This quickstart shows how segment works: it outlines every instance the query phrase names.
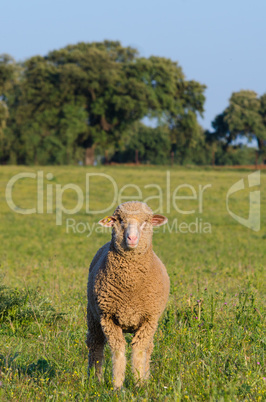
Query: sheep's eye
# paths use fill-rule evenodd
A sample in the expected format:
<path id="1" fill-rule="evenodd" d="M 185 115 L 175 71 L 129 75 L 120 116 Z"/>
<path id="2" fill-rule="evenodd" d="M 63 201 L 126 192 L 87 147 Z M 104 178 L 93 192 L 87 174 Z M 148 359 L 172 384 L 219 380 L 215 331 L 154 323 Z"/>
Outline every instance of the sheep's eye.
<path id="1" fill-rule="evenodd" d="M 119 221 L 118 219 L 120 225 L 123 226 L 124 226 L 124 224 L 123 220 L 119 217 Z"/>

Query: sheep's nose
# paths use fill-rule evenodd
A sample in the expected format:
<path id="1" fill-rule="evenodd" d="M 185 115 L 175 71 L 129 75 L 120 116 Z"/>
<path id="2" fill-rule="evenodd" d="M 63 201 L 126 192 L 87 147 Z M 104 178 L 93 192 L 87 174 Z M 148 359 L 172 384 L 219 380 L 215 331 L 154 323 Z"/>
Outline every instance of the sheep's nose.
<path id="1" fill-rule="evenodd" d="M 130 241 L 134 242 L 137 241 L 137 236 L 133 235 L 128 235 L 127 237 Z"/>

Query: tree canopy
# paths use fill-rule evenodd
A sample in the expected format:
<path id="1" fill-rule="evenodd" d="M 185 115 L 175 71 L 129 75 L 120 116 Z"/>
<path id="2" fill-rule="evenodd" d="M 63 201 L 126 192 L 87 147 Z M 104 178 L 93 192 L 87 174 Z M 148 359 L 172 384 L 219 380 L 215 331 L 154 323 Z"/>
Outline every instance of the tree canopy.
<path id="1" fill-rule="evenodd" d="M 217 139 L 224 142 L 225 148 L 238 137 L 245 137 L 250 140 L 256 138 L 260 150 L 262 151 L 265 145 L 266 135 L 266 94 L 260 97 L 259 98 L 256 92 L 248 90 L 241 90 L 241 91 L 233 93 L 230 98 L 228 107 L 219 115 L 215 119 L 212 124 L 215 131 L 213 135 Z"/>
<path id="2" fill-rule="evenodd" d="M 170 152 L 178 164 L 189 163 L 203 164 L 214 163 L 229 164 L 244 160 L 243 154 L 250 160 L 252 154 L 245 150 L 241 156 L 237 149 L 236 140 L 242 137 L 250 140 L 256 138 L 260 154 L 265 156 L 266 140 L 266 94 L 259 97 L 253 90 L 242 90 L 231 95 L 228 106 L 212 122 L 214 132 L 204 131 L 198 122 L 198 116 L 203 116 L 206 86 L 194 80 L 187 80 L 179 63 L 159 56 L 140 57 L 137 50 L 131 47 L 124 47 L 118 42 L 106 40 L 102 42 L 80 43 L 52 51 L 44 56 L 35 56 L 17 64 L 12 57 L 6 54 L 0 56 L 0 163 L 39 164 L 69 164 L 83 161 L 87 164 L 93 164 L 95 152 L 106 160 L 133 162 L 137 154 L 141 161 L 153 163 L 170 163 Z M 155 119 L 157 123 L 155 128 L 145 126 L 142 119 L 147 118 Z"/>
<path id="3" fill-rule="evenodd" d="M 186 154 L 188 146 L 192 148 L 202 134 L 197 121 L 197 114 L 203 114 L 205 98 L 204 94 L 205 86 L 195 81 L 187 81 L 178 63 L 166 58 L 152 56 L 148 58 L 140 57 L 136 49 L 122 46 L 119 42 L 105 41 L 90 43 L 80 43 L 50 52 L 45 56 L 34 56 L 20 65 L 16 65 L 10 56 L 5 55 L 0 58 L 0 116 L 1 144 L 0 160 L 5 161 L 30 164 L 63 163 L 71 163 L 83 158 L 84 150 L 93 150 L 86 162 L 92 162 L 94 149 L 117 151 L 123 147 L 129 128 L 146 117 L 156 117 L 161 124 L 168 128 L 170 141 L 176 145 L 182 158 Z M 158 135 L 156 131 L 151 130 L 149 135 Z"/>

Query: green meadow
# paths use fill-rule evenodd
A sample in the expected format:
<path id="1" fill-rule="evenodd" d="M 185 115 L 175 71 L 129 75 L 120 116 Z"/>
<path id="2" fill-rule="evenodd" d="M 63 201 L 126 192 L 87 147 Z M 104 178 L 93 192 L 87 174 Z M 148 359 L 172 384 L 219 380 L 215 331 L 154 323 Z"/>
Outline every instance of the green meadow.
<path id="1" fill-rule="evenodd" d="M 0 349 L 0 401 L 257 401 L 266 400 L 265 339 L 266 191 L 266 172 L 260 173 L 260 186 L 248 187 L 248 175 L 254 171 L 198 168 L 136 167 L 38 167 L 6 166 L 0 168 Z M 110 350 L 106 346 L 103 384 L 99 384 L 93 375 L 87 380 L 86 313 L 86 290 L 89 265 L 97 249 L 110 239 L 110 232 L 96 224 L 101 218 L 112 213 L 118 202 L 135 198 L 146 202 L 154 209 L 168 217 L 168 224 L 156 229 L 153 240 L 154 249 L 166 266 L 171 280 L 171 292 L 167 308 L 159 323 L 155 338 L 155 347 L 152 357 L 150 380 L 143 386 L 134 385 L 130 364 L 130 335 L 125 335 L 128 342 L 128 363 L 124 388 L 120 391 L 114 391 L 112 385 Z M 248 220 L 249 208 L 253 210 L 254 200 L 249 204 L 249 192 L 260 191 L 261 208 L 260 229 L 256 231 L 242 225 L 229 214 L 226 203 L 228 189 L 242 179 L 245 187 L 229 196 L 228 209 L 238 216 Z M 7 201 L 5 192 L 8 181 L 20 173 L 32 173 L 33 177 L 20 177 L 10 189 Z M 26 208 L 37 210 L 29 214 L 21 214 Z M 75 184 L 75 188 L 64 187 L 71 183 Z M 39 177 L 39 193 L 36 188 Z M 64 209 L 60 213 L 60 202 Z"/>

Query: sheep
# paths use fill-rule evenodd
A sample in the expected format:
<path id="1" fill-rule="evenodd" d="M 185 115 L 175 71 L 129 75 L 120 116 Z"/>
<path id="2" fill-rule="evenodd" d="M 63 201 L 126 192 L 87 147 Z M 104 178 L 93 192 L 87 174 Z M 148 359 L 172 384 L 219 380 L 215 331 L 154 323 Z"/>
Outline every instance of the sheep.
<path id="1" fill-rule="evenodd" d="M 90 373 L 90 369 L 95 366 L 95 372 L 99 380 L 102 381 L 102 373 L 103 355 L 105 343 L 109 344 L 112 355 L 113 377 L 114 388 L 118 389 L 122 387 L 124 381 L 126 364 L 125 349 L 126 344 L 123 333 L 133 333 L 132 346 L 132 367 L 136 383 L 142 383 L 149 378 L 150 357 L 153 349 L 153 338 L 158 324 L 158 320 L 165 308 L 169 295 L 170 281 L 165 267 L 152 248 L 152 240 L 153 226 L 161 226 L 167 222 L 167 218 L 161 215 L 155 215 L 146 203 L 131 201 L 118 205 L 112 216 L 106 217 L 99 221 L 101 225 L 112 228 L 112 239 L 98 250 L 90 265 L 87 292 L 88 301 L 87 310 L 87 319 L 88 329 L 86 342 L 89 352 L 88 376 Z"/>

